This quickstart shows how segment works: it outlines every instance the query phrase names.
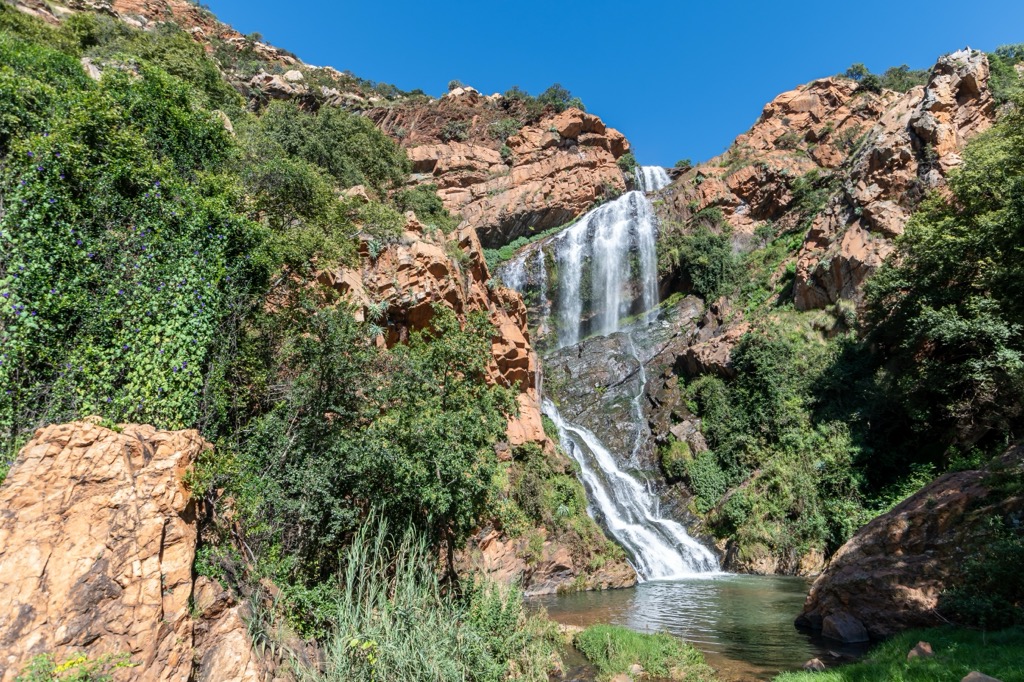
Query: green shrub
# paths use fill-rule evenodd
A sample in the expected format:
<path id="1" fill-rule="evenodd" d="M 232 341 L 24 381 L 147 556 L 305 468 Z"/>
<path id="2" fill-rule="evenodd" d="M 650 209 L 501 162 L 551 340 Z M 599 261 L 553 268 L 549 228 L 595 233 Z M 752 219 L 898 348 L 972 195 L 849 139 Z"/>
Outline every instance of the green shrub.
<path id="1" fill-rule="evenodd" d="M 342 188 L 363 184 L 378 192 L 382 192 L 404 181 L 408 166 L 404 151 L 365 118 L 334 107 L 322 107 L 316 115 L 305 112 L 296 103 L 276 101 L 271 103 L 258 119 L 258 131 L 265 143 L 277 145 L 290 157 L 302 159 L 318 166 L 328 173 Z"/>
<path id="2" fill-rule="evenodd" d="M 437 185 L 425 184 L 401 190 L 395 194 L 394 199 L 397 208 L 401 211 L 413 211 L 419 220 L 439 230 L 443 233 L 448 233 L 456 228 L 458 221 L 446 209 L 437 193 Z"/>
<path id="3" fill-rule="evenodd" d="M 510 137 L 518 133 L 523 124 L 515 118 L 504 118 L 499 121 L 493 123 L 488 126 L 488 135 L 491 137 L 504 143 Z"/>
<path id="4" fill-rule="evenodd" d="M 454 141 L 464 141 L 468 139 L 469 135 L 469 121 L 448 121 L 442 127 L 440 131 L 440 139 L 445 142 Z"/>
<path id="5" fill-rule="evenodd" d="M 942 595 L 939 607 L 943 614 L 959 625 L 990 630 L 997 630 L 1017 625 L 1024 625 L 1024 578 L 1020 570 L 1024 557 L 1024 531 L 997 517 L 990 520 L 991 527 L 983 543 L 980 536 L 973 539 L 980 545 L 967 561 L 961 582 Z"/>
<path id="6" fill-rule="evenodd" d="M 632 177 L 635 172 L 638 165 L 634 155 L 630 152 L 627 152 L 617 159 L 616 163 L 623 173 L 627 174 L 627 176 Z"/>
<path id="7" fill-rule="evenodd" d="M 718 234 L 702 224 L 691 234 L 671 235 L 659 252 L 660 269 L 664 272 L 678 272 L 689 285 L 690 290 L 695 294 L 710 301 L 725 293 L 733 286 L 737 272 L 737 261 L 733 254 L 730 240 L 725 234 Z M 699 214 L 692 219 L 698 223 L 703 219 Z"/>
<path id="8" fill-rule="evenodd" d="M 688 462 L 692 461 L 693 457 L 688 443 L 675 439 L 673 436 L 668 444 L 659 448 L 661 468 L 667 479 L 672 480 L 682 479 L 686 475 Z"/>

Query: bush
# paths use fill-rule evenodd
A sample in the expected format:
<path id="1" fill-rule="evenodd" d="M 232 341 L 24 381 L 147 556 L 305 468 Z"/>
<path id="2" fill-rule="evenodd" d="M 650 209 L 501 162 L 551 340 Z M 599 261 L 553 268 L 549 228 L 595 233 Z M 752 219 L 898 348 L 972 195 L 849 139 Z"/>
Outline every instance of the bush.
<path id="1" fill-rule="evenodd" d="M 430 184 L 424 184 L 401 190 L 393 196 L 395 203 L 400 212 L 413 211 L 419 220 L 445 233 L 449 233 L 457 227 L 459 221 L 449 213 L 438 195 L 436 185 Z"/>
<path id="2" fill-rule="evenodd" d="M 692 234 L 671 236 L 659 252 L 660 270 L 677 272 L 684 278 L 693 293 L 707 300 L 713 300 L 727 292 L 734 284 L 737 273 L 737 262 L 733 254 L 731 243 L 728 237 L 722 234 L 717 234 L 704 225 L 700 225 Z M 700 215 L 694 217 L 694 222 L 701 221 Z"/>
<path id="3" fill-rule="evenodd" d="M 440 131 L 440 139 L 445 142 L 454 141 L 465 141 L 469 136 L 469 122 L 465 121 L 448 121 L 442 127 Z"/>
<path id="4" fill-rule="evenodd" d="M 979 544 L 977 551 L 971 554 L 964 567 L 962 581 L 942 595 L 939 608 L 943 614 L 959 625 L 996 631 L 1016 625 L 1024 625 L 1024 579 L 1019 568 L 1024 562 L 1024 531 L 999 517 L 990 520 L 990 528 L 984 542 Z"/>
<path id="5" fill-rule="evenodd" d="M 493 123 L 488 126 L 488 135 L 491 137 L 504 143 L 510 137 L 518 133 L 522 125 L 520 121 L 514 118 L 505 118 Z"/>
<path id="6" fill-rule="evenodd" d="M 409 167 L 404 151 L 365 118 L 333 107 L 324 107 L 316 114 L 307 113 L 292 102 L 275 101 L 270 104 L 257 121 L 257 133 L 265 144 L 278 145 L 289 157 L 301 159 L 318 166 L 331 176 L 342 188 L 363 184 L 380 193 L 403 182 Z"/>
<path id="7" fill-rule="evenodd" d="M 634 155 L 630 151 L 618 158 L 616 162 L 618 166 L 627 176 L 631 178 L 635 172 L 638 165 Z"/>

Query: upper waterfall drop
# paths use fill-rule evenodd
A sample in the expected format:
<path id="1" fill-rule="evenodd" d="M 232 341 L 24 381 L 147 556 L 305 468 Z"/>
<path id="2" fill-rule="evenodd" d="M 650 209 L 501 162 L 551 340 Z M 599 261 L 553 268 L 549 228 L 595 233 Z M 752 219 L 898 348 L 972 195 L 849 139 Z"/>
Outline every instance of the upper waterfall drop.
<path id="1" fill-rule="evenodd" d="M 553 314 L 558 347 L 572 346 L 589 334 L 607 335 L 618 330 L 621 319 L 638 314 L 647 314 L 657 306 L 658 292 L 656 240 L 657 226 L 652 204 L 645 194 L 665 187 L 671 181 L 665 169 L 657 166 L 645 166 L 636 168 L 636 185 L 641 189 L 628 192 L 590 211 L 557 235 L 529 247 L 498 269 L 498 274 L 507 286 L 525 294 L 528 289 L 544 292 L 541 324 L 546 330 L 549 314 Z M 556 281 L 549 282 L 549 270 L 556 272 Z M 552 293 L 555 299 L 548 304 L 547 293 Z"/>
<path id="2" fill-rule="evenodd" d="M 658 166 L 637 166 L 635 172 L 635 181 L 638 189 L 644 192 L 652 192 L 660 190 L 670 184 L 671 180 L 665 168 Z"/>

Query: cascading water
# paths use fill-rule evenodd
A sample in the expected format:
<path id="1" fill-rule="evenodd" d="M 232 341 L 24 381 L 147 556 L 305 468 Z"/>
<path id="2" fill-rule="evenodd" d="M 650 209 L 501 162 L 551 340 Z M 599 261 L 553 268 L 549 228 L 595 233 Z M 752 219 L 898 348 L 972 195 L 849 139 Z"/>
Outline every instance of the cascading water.
<path id="1" fill-rule="evenodd" d="M 663 167 L 657 166 L 637 166 L 635 172 L 635 178 L 637 187 L 644 192 L 651 192 L 659 190 L 668 185 L 671 181 L 667 172 Z"/>
<path id="2" fill-rule="evenodd" d="M 632 556 L 634 566 L 641 580 L 677 578 L 700 573 L 717 572 L 718 562 L 709 550 L 691 537 L 680 523 L 658 516 L 657 498 L 647 490 L 641 482 L 619 468 L 615 458 L 592 432 L 565 420 L 551 401 L 544 399 L 543 411 L 557 426 L 562 445 L 580 465 L 582 478 L 590 499 L 592 516 L 599 516 L 610 533 Z"/>
<path id="3" fill-rule="evenodd" d="M 661 167 L 638 167 L 635 181 L 639 188 L 593 210 L 555 236 L 527 248 L 498 271 L 503 281 L 532 301 L 539 297 L 539 304 L 530 309 L 541 316 L 540 325 L 546 330 L 553 315 L 559 348 L 577 344 L 585 333 L 607 335 L 618 331 L 621 320 L 630 314 L 642 314 L 641 320 L 650 320 L 658 302 L 656 223 L 653 208 L 645 193 L 661 189 L 671 181 Z M 562 446 L 580 465 L 581 475 L 589 497 L 591 514 L 601 519 L 612 536 L 629 552 L 641 580 L 664 579 L 718 571 L 715 555 L 688 535 L 682 524 L 660 516 L 657 497 L 641 482 L 621 469 L 616 458 L 590 430 L 564 419 L 552 401 L 543 399 L 543 411 L 557 425 Z M 640 404 L 646 380 L 643 364 L 630 338 L 630 348 L 639 365 L 640 387 L 632 402 L 632 418 L 638 426 L 634 448 L 619 455 L 634 461 L 648 433 Z"/>
<path id="4" fill-rule="evenodd" d="M 618 330 L 620 320 L 634 311 L 648 312 L 657 305 L 657 289 L 656 222 L 650 202 L 642 192 L 632 191 L 591 211 L 575 223 L 547 241 L 531 246 L 499 269 L 498 274 L 507 286 L 525 294 L 528 290 L 540 294 L 542 325 L 547 326 L 547 318 L 553 308 L 559 347 L 574 345 L 588 332 L 606 335 Z M 548 283 L 548 268 L 544 255 L 552 253 L 557 279 Z M 554 294 L 554 300 L 548 304 L 548 294 Z"/>

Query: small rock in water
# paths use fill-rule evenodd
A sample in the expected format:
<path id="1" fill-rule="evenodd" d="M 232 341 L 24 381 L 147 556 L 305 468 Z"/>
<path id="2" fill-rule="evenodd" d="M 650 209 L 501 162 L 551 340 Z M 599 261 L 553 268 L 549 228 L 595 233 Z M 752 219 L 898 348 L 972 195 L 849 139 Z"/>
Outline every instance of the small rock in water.
<path id="1" fill-rule="evenodd" d="M 907 653 L 907 661 L 917 658 L 926 658 L 935 655 L 929 642 L 920 641 Z"/>
<path id="2" fill-rule="evenodd" d="M 813 658 L 805 663 L 803 666 L 803 670 L 814 671 L 824 671 L 826 668 L 825 664 L 818 658 Z"/>
<path id="3" fill-rule="evenodd" d="M 638 677 L 644 673 L 644 670 L 642 666 L 638 664 L 632 664 L 629 669 L 629 674 L 634 678 Z"/>
<path id="4" fill-rule="evenodd" d="M 1002 682 L 996 678 L 992 677 L 976 671 L 972 671 L 962 678 L 961 682 Z"/>

